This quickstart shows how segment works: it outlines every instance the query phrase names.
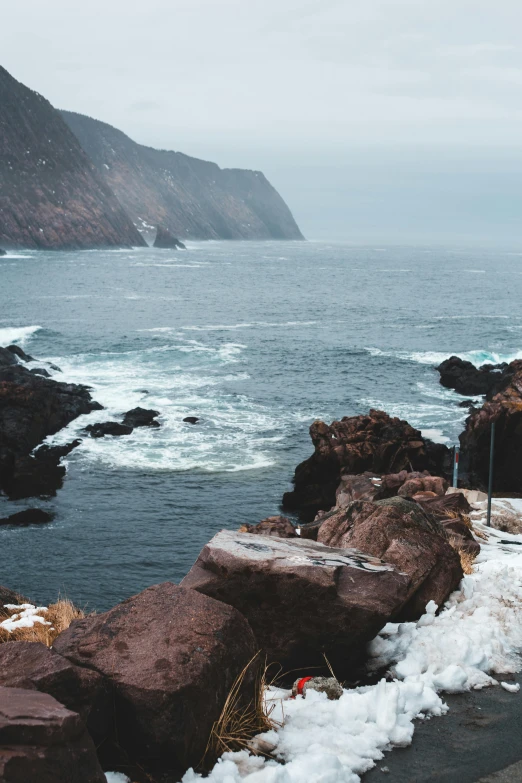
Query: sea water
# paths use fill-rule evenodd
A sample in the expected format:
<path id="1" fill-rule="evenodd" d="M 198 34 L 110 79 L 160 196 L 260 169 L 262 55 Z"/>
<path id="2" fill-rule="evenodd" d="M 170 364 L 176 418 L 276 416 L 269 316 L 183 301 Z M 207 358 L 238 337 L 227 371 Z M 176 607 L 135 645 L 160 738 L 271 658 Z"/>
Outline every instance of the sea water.
<path id="1" fill-rule="evenodd" d="M 452 445 L 463 427 L 467 412 L 457 404 L 464 398 L 440 386 L 434 366 L 453 353 L 479 364 L 522 358 L 522 255 L 520 248 L 472 249 L 461 247 L 361 247 L 323 242 L 190 243 L 186 252 L 150 249 L 51 253 L 18 251 L 0 259 L 0 346 L 16 342 L 30 354 L 60 366 L 55 379 L 87 384 L 105 409 L 77 420 L 49 441 L 60 444 L 81 435 L 86 423 L 114 419 L 136 405 L 160 411 L 161 429 L 137 428 L 130 436 L 84 440 L 67 459 L 67 477 L 55 499 L 10 502 L 0 497 L 0 517 L 36 505 L 54 512 L 54 522 L 42 527 L 0 528 L 0 583 L 18 590 L 39 603 L 52 601 L 60 592 L 86 608 L 102 610 L 152 584 L 167 580 L 179 582 L 213 533 L 278 513 L 296 465 L 313 452 L 307 429 L 314 419 L 332 420 L 378 408 L 405 419 L 432 439 Z M 195 427 L 182 421 L 185 415 L 201 418 Z"/>

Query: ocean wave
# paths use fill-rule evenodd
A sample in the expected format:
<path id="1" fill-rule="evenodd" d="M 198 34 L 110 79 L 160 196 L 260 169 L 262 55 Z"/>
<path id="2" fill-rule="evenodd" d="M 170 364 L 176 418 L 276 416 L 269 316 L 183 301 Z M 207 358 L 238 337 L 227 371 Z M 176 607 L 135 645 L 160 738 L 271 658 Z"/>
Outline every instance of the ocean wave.
<path id="1" fill-rule="evenodd" d="M 482 350 L 474 350 L 465 352 L 453 351 L 441 352 L 429 351 L 421 352 L 386 351 L 376 348 L 369 348 L 364 349 L 372 356 L 378 357 L 380 356 L 394 358 L 403 361 L 435 366 L 454 355 L 473 364 L 477 367 L 487 364 L 500 364 L 505 362 L 509 363 L 518 359 L 522 359 L 522 351 L 517 351 L 505 353 Z"/>
<path id="2" fill-rule="evenodd" d="M 42 327 L 38 325 L 33 326 L 19 327 L 6 327 L 0 328 L 0 346 L 4 346 L 12 344 L 16 344 L 22 346 L 24 346 L 36 332 L 42 329 Z"/>

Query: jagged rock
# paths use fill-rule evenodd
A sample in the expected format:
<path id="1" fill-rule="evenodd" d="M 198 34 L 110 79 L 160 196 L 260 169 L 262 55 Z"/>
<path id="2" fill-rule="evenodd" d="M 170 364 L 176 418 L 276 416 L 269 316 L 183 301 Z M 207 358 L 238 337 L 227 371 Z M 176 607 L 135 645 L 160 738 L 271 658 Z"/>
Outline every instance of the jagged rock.
<path id="1" fill-rule="evenodd" d="M 43 524 L 52 521 L 53 515 L 50 513 L 38 508 L 34 508 L 21 511 L 4 518 L 0 518 L 0 525 L 6 525 L 25 526 L 37 524 Z"/>
<path id="2" fill-rule="evenodd" d="M 20 359 L 25 362 L 29 362 L 34 361 L 33 357 L 25 353 L 21 347 L 12 343 L 11 345 L 7 346 L 7 350 L 9 351 Z"/>
<path id="3" fill-rule="evenodd" d="M 162 227 L 158 227 L 155 240 L 153 245 L 155 248 L 168 249 L 186 249 L 186 246 L 178 239 L 172 235 L 168 229 Z"/>
<path id="4" fill-rule="evenodd" d="M 339 678 L 347 675 L 355 658 L 363 651 L 365 645 L 402 607 L 408 596 L 409 578 L 397 571 L 394 567 L 360 551 L 326 547 L 309 540 L 274 538 L 257 538 L 245 533 L 221 531 L 204 547 L 195 564 L 182 582 L 182 586 L 191 588 L 235 607 L 248 619 L 259 645 L 270 661 L 280 663 L 285 671 L 316 666 L 324 667 L 324 652 Z"/>
<path id="5" fill-rule="evenodd" d="M 51 375 L 45 368 L 41 368 L 40 367 L 36 368 L 33 368 L 29 371 L 36 375 L 40 375 L 40 376 L 49 378 Z"/>
<path id="6" fill-rule="evenodd" d="M 198 417 L 192 416 L 188 416 L 183 419 L 183 422 L 188 423 L 194 425 L 200 420 Z"/>
<path id="7" fill-rule="evenodd" d="M 314 454 L 296 468 L 294 479 L 294 491 L 285 493 L 283 500 L 283 508 L 298 512 L 304 521 L 312 521 L 318 511 L 331 509 L 336 503 L 336 493 L 342 474 L 361 474 L 369 471 L 381 475 L 407 470 L 412 471 L 428 471 L 435 475 L 444 475 L 450 471 L 451 455 L 447 447 L 423 438 L 420 432 L 398 418 L 392 418 L 382 411 L 371 410 L 368 416 L 345 417 L 340 421 L 334 421 L 330 426 L 318 420 L 311 425 L 310 433 L 315 450 Z"/>
<path id="8" fill-rule="evenodd" d="M 18 364 L 16 357 L 8 348 L 0 347 L 0 368 L 14 366 Z"/>
<path id="9" fill-rule="evenodd" d="M 376 473 L 366 472 L 359 475 L 345 474 L 341 475 L 340 482 L 336 491 L 336 501 L 335 505 L 338 507 L 345 507 L 356 499 L 373 500 L 379 493 L 382 480 Z"/>
<path id="10" fill-rule="evenodd" d="M 133 428 L 146 426 L 151 427 L 158 427 L 161 425 L 155 419 L 159 414 L 159 412 L 151 409 L 146 409 L 139 407 L 137 407 L 124 414 L 123 425 Z"/>
<path id="11" fill-rule="evenodd" d="M 401 497 L 411 497 L 419 493 L 423 493 L 430 492 L 435 494 L 435 496 L 444 496 L 449 485 L 448 481 L 441 477 L 435 476 L 427 476 L 425 477 L 419 477 L 406 480 L 398 490 L 397 494 Z"/>
<path id="12" fill-rule="evenodd" d="M 463 360 L 456 356 L 452 356 L 443 362 L 436 368 L 440 374 L 440 382 L 443 386 L 453 389 L 460 394 L 467 395 L 485 395 L 493 389 L 498 382 L 501 375 L 508 365 L 505 363 L 497 365 L 486 364 L 478 368 L 469 361 Z"/>
<path id="13" fill-rule="evenodd" d="M 4 486 L 11 500 L 30 497 L 49 497 L 55 495 L 57 490 L 61 488 L 66 471 L 65 467 L 59 461 L 80 444 L 81 440 L 77 440 L 63 446 L 43 446 L 37 449 L 32 455 L 16 457 L 13 461 L 11 473 Z"/>
<path id="14" fill-rule="evenodd" d="M 85 723 L 92 738 L 97 745 L 106 740 L 113 728 L 113 695 L 105 679 L 95 671 L 74 665 L 55 651 L 38 642 L 10 642 L 0 645 L 0 686 L 36 690 L 48 694 L 72 711 L 78 713 Z"/>
<path id="15" fill-rule="evenodd" d="M 246 524 L 241 526 L 239 532 L 248 533 L 264 536 L 274 537 L 289 538 L 296 537 L 296 529 L 288 517 L 280 516 L 273 516 L 263 520 L 255 525 Z"/>
<path id="16" fill-rule="evenodd" d="M 179 774 L 189 767 L 198 765 L 203 756 L 213 723 L 218 719 L 234 680 L 259 649 L 246 619 L 234 609 L 191 590 L 167 582 L 150 588 L 118 605 L 106 613 L 76 621 L 54 641 L 54 649 L 73 663 L 98 672 L 105 676 L 114 689 L 115 720 L 118 739 L 130 758 L 146 767 Z M 246 677 L 245 687 L 253 683 Z"/>
<path id="17" fill-rule="evenodd" d="M 522 359 L 511 363 L 496 387 L 499 391 L 488 399 L 480 409 L 474 411 L 467 419 L 465 431 L 460 435 L 461 453 L 461 466 L 460 475 L 466 478 L 467 485 L 475 489 L 487 490 L 489 474 L 489 459 L 492 421 L 496 423 L 495 444 L 495 460 L 493 478 L 493 492 L 522 492 Z"/>
<path id="18" fill-rule="evenodd" d="M 95 747 L 79 715 L 68 710 L 48 694 L 23 689 L 0 687 L 0 782 L 5 783 L 107 783 L 97 758 Z"/>
<path id="19" fill-rule="evenodd" d="M 419 619 L 431 599 L 440 607 L 458 585 L 463 575 L 459 558 L 448 542 L 441 527 L 434 518 L 427 514 L 414 502 L 397 497 L 376 502 L 356 501 L 345 509 L 335 510 L 325 517 L 318 533 L 318 541 L 326 545 L 341 548 L 354 548 L 394 564 L 401 573 L 408 575 L 408 602 L 400 614 L 400 620 L 412 620 Z"/>
<path id="20" fill-rule="evenodd" d="M 93 438 L 101 438 L 107 435 L 116 436 L 128 435 L 132 433 L 133 427 L 128 425 L 116 422 L 105 422 L 101 423 L 93 424 L 84 428 L 84 431 L 89 434 Z"/>

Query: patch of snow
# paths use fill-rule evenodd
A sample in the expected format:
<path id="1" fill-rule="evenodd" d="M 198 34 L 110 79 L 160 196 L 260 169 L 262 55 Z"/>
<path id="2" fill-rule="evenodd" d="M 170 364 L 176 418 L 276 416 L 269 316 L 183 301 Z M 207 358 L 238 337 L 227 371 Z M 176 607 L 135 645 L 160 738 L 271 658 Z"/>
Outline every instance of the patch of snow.
<path id="1" fill-rule="evenodd" d="M 440 716 L 448 711 L 438 692 L 461 692 L 496 684 L 495 674 L 518 672 L 521 668 L 522 634 L 522 535 L 513 535 L 488 528 L 477 522 L 474 526 L 480 534 L 481 551 L 472 575 L 466 576 L 438 616 L 436 605 L 431 601 L 424 616 L 416 623 L 389 623 L 368 647 L 373 667 L 388 666 L 394 681 L 381 680 L 377 685 L 345 690 L 339 701 L 329 701 L 324 693 L 309 692 L 305 698 L 290 699 L 290 691 L 271 689 L 266 697 L 276 704 L 272 717 L 284 725 L 259 737 L 275 746 L 273 761 L 244 752 L 224 754 L 206 779 L 211 783 L 319 783 L 358 783 L 360 776 L 383 758 L 384 751 L 411 743 L 414 731 L 414 719 Z M 190 769 L 181 783 L 194 783 L 203 777 Z M 514 692 L 518 685 L 503 682 L 502 687 Z"/>
<path id="2" fill-rule="evenodd" d="M 0 622 L 0 627 L 11 633 L 19 628 L 30 628 L 38 623 L 49 626 L 52 624 L 44 619 L 41 615 L 47 612 L 47 607 L 37 607 L 31 604 L 25 604 L 17 605 L 7 604 L 3 606 L 12 613 L 10 617 Z"/>
<path id="3" fill-rule="evenodd" d="M 127 776 L 120 772 L 106 772 L 105 775 L 107 783 L 130 783 L 130 779 Z"/>
<path id="4" fill-rule="evenodd" d="M 518 693 L 520 690 L 520 684 L 518 683 L 513 683 L 501 682 L 501 687 L 505 690 L 511 693 Z"/>

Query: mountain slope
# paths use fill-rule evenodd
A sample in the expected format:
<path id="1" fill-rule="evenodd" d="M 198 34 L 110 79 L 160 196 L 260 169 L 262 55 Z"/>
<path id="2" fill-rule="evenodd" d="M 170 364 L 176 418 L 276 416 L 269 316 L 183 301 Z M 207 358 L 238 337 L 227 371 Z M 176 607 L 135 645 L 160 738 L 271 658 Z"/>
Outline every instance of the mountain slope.
<path id="1" fill-rule="evenodd" d="M 143 239 L 118 201 L 89 159 L 58 111 L 43 97 L 15 80 L 4 68 L 0 67 L 0 246 L 57 249 L 144 245 Z"/>
<path id="2" fill-rule="evenodd" d="M 79 140 L 87 154 L 133 220 L 146 233 L 148 227 L 162 226 L 181 239 L 303 239 L 302 235 L 287 205 L 261 172 L 236 169 L 220 169 L 216 164 L 190 157 L 178 152 L 156 150 L 136 143 L 123 133 L 107 124 L 79 114 L 63 111 L 62 116 Z"/>

